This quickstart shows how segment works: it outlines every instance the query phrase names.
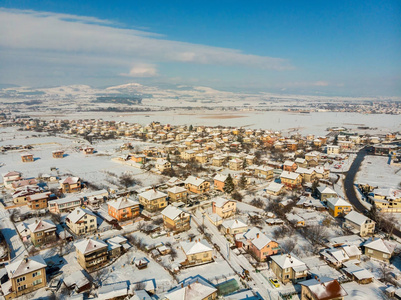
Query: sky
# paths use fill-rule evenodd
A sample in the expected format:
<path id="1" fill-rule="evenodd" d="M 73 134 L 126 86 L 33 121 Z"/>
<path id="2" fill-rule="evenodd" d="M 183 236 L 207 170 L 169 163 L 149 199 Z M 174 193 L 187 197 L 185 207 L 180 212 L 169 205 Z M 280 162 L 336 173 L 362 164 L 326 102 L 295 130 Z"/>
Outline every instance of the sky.
<path id="1" fill-rule="evenodd" d="M 54 1 L 2 0 L 0 4 L 0 84 L 12 84 L 37 87 L 76 84 L 84 84 L 99 87 L 135 82 L 150 85 L 180 85 L 209 86 L 217 89 L 237 91 L 258 91 L 320 95 L 357 96 L 401 96 L 401 1 L 351 1 L 335 0 L 317 1 L 237 1 L 233 0 L 193 1 L 117 1 L 90 1 L 62 0 Z"/>

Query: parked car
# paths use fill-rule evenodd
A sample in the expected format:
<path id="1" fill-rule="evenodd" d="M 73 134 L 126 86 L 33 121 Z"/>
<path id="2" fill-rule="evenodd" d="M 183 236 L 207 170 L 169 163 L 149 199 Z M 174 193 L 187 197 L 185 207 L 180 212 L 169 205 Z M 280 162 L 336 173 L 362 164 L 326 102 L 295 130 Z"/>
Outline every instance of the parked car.
<path id="1" fill-rule="evenodd" d="M 272 285 L 277 288 L 280 286 L 280 285 L 277 279 L 271 278 L 269 280 Z"/>

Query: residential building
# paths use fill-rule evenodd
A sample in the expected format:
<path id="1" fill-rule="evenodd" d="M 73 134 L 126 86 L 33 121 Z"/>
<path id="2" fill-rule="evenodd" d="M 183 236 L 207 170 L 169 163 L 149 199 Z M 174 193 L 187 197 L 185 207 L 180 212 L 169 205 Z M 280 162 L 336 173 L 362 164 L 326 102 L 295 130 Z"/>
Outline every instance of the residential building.
<path id="1" fill-rule="evenodd" d="M 221 174 L 215 174 L 217 175 L 213 178 L 214 182 L 214 188 L 215 190 L 219 190 L 223 192 L 224 192 L 224 190 L 225 182 L 228 176 Z"/>
<path id="2" fill-rule="evenodd" d="M 217 299 L 218 293 L 217 295 L 218 290 L 209 282 L 202 277 L 198 275 L 196 276 L 187 278 L 181 282 L 175 287 L 167 292 L 165 295 L 165 300 L 213 300 Z M 142 299 L 149 300 L 144 298 L 139 298 Z"/>
<path id="3" fill-rule="evenodd" d="M 332 198 L 327 198 L 327 206 L 330 214 L 334 217 L 343 216 L 347 214 L 352 210 L 352 206 L 350 203 L 339 197 L 334 197 Z"/>
<path id="4" fill-rule="evenodd" d="M 282 194 L 285 190 L 285 186 L 283 184 L 277 183 L 273 181 L 271 182 L 270 182 L 268 186 L 265 188 L 265 192 L 271 195 L 275 195 L 276 196 Z"/>
<path id="5" fill-rule="evenodd" d="M 66 212 L 70 212 L 76 208 L 80 207 L 82 203 L 82 200 L 75 196 L 70 196 L 68 197 L 62 198 L 54 200 L 49 201 L 48 204 L 48 208 L 50 212 L 54 213 L 58 213 L 58 214 Z"/>
<path id="6" fill-rule="evenodd" d="M 42 246 L 40 245 L 51 243 L 56 241 L 57 240 L 56 229 L 57 229 L 55 224 L 50 220 L 43 220 L 37 221 L 37 219 L 34 223 L 29 225 L 28 227 L 30 231 L 31 241 L 34 246 Z"/>
<path id="7" fill-rule="evenodd" d="M 140 205 L 138 201 L 124 197 L 122 197 L 114 200 L 112 200 L 107 203 L 108 205 L 108 214 L 113 217 L 119 221 L 124 221 L 132 219 L 140 215 Z"/>
<path id="8" fill-rule="evenodd" d="M 81 190 L 81 185 L 82 185 L 81 181 L 79 177 L 68 177 L 60 181 L 61 189 L 62 193 L 71 193 L 80 192 Z"/>
<path id="9" fill-rule="evenodd" d="M 52 154 L 53 158 L 63 158 L 64 156 L 64 151 L 62 150 L 54 150 L 56 151 L 52 151 Z"/>
<path id="10" fill-rule="evenodd" d="M 178 186 L 174 186 L 168 189 L 167 188 L 168 197 L 170 202 L 181 202 L 179 201 L 186 203 L 187 199 L 188 192 L 185 188 Z"/>
<path id="11" fill-rule="evenodd" d="M 175 231 L 184 231 L 190 229 L 190 221 L 191 217 L 189 213 L 183 211 L 182 209 L 169 205 L 161 212 L 163 218 L 164 226 L 169 229 Z"/>
<path id="12" fill-rule="evenodd" d="M 268 180 L 272 180 L 274 175 L 273 169 L 274 171 L 274 169 L 268 166 L 257 166 L 254 170 L 255 173 L 254 174 L 256 177 L 261 178 Z"/>
<path id="13" fill-rule="evenodd" d="M 328 198 L 338 197 L 338 194 L 332 189 L 326 186 L 319 186 L 316 191 L 317 195 L 322 202 L 326 202 Z"/>
<path id="14" fill-rule="evenodd" d="M 90 211 L 86 209 L 81 208 L 77 208 L 69 214 L 66 218 L 66 224 L 70 229 L 71 231 L 77 235 L 84 235 L 89 233 L 94 232 L 97 230 L 97 219 L 95 215 Z"/>
<path id="15" fill-rule="evenodd" d="M 3 183 L 6 188 L 12 188 L 12 183 L 16 181 L 18 181 L 22 179 L 21 176 L 22 175 L 21 173 L 16 171 L 12 171 L 2 175 L 3 179 Z"/>
<path id="16" fill-rule="evenodd" d="M 242 160 L 238 158 L 234 158 L 229 161 L 229 169 L 232 170 L 237 171 L 242 169 L 243 167 L 243 160 Z"/>
<path id="17" fill-rule="evenodd" d="M 235 215 L 236 209 L 236 202 L 233 200 L 229 200 L 225 198 L 221 197 L 218 197 L 213 200 L 212 205 L 212 212 L 217 215 L 224 219 L 232 216 Z"/>
<path id="18" fill-rule="evenodd" d="M 375 230 L 375 222 L 367 217 L 355 211 L 350 211 L 345 217 L 345 226 L 349 226 L 348 227 L 357 231 L 360 236 L 363 237 L 370 235 L 373 235 Z"/>
<path id="19" fill-rule="evenodd" d="M 34 160 L 33 154 L 21 154 L 22 163 L 23 162 L 33 162 Z"/>
<path id="20" fill-rule="evenodd" d="M 74 244 L 76 250 L 77 260 L 81 267 L 85 269 L 86 271 L 91 272 L 104 266 L 108 261 L 108 244 L 100 240 L 88 239 L 84 239 Z"/>
<path id="21" fill-rule="evenodd" d="M 243 234 L 243 237 L 245 240 L 243 247 L 254 255 L 258 261 L 265 261 L 269 257 L 278 253 L 279 249 L 280 249 L 279 244 L 271 239 L 263 233 L 257 228 L 253 227 Z M 238 238 L 236 235 L 236 239 Z"/>
<path id="22" fill-rule="evenodd" d="M 216 167 L 222 167 L 224 163 L 225 159 L 224 157 L 220 156 L 214 156 L 212 159 L 212 165 Z"/>
<path id="23" fill-rule="evenodd" d="M 290 172 L 294 172 L 296 171 L 298 167 L 296 163 L 288 160 L 286 160 L 283 164 L 283 170 L 286 171 Z"/>
<path id="24" fill-rule="evenodd" d="M 140 203 L 144 208 L 146 210 L 152 212 L 163 209 L 167 206 L 167 194 L 166 194 L 155 189 L 151 189 L 142 193 L 138 194 L 138 198 Z"/>
<path id="25" fill-rule="evenodd" d="M 44 209 L 48 207 L 48 203 L 47 202 L 51 193 L 52 192 L 44 192 L 42 193 L 37 193 L 30 195 L 26 196 L 27 204 L 30 209 L 35 210 Z"/>
<path id="26" fill-rule="evenodd" d="M 161 172 L 165 171 L 166 170 L 171 169 L 171 163 L 169 161 L 162 159 L 158 159 L 156 162 L 156 169 L 157 169 Z"/>
<path id="27" fill-rule="evenodd" d="M 300 188 L 302 183 L 302 177 L 300 174 L 292 172 L 284 171 L 283 171 L 280 176 L 281 182 L 283 184 L 287 187 L 290 188 Z"/>
<path id="28" fill-rule="evenodd" d="M 393 256 L 395 247 L 396 247 L 396 244 L 386 240 L 380 238 L 375 240 L 374 239 L 370 239 L 363 244 L 364 250 L 364 254 L 369 257 L 389 263 L 392 256 Z"/>
<path id="29" fill-rule="evenodd" d="M 192 176 L 189 176 L 185 181 L 185 187 L 188 191 L 193 193 L 202 194 L 209 191 L 210 187 L 210 182 L 200 178 Z"/>
<path id="30" fill-rule="evenodd" d="M 248 229 L 248 225 L 241 220 L 239 219 L 229 219 L 231 220 L 226 220 L 222 222 L 222 230 L 224 234 L 234 236 L 237 234 L 245 233 Z"/>
<path id="31" fill-rule="evenodd" d="M 181 247 L 186 255 L 186 261 L 181 264 L 188 265 L 192 265 L 208 263 L 213 261 L 213 248 L 206 240 L 196 239 L 195 241 L 189 242 L 185 241 L 180 243 Z"/>
<path id="32" fill-rule="evenodd" d="M 271 256 L 271 260 L 270 267 L 278 279 L 284 284 L 291 281 L 294 283 L 301 281 L 306 280 L 308 273 L 308 268 L 305 263 L 295 256 L 291 254 L 280 254 L 278 255 Z"/>
<path id="33" fill-rule="evenodd" d="M 0 284 L 6 300 L 13 299 L 28 293 L 32 292 L 41 288 L 45 287 L 47 283 L 46 278 L 46 269 L 47 265 L 44 260 L 40 255 L 36 255 L 38 256 L 34 256 L 17 260 L 5 266 L 8 276 L 9 280 L 7 282 Z"/>
<path id="34" fill-rule="evenodd" d="M 301 300 L 343 300 L 347 293 L 336 279 L 334 279 L 327 277 L 319 277 L 321 278 L 316 278 L 304 281 L 300 283 L 301 287 Z"/>

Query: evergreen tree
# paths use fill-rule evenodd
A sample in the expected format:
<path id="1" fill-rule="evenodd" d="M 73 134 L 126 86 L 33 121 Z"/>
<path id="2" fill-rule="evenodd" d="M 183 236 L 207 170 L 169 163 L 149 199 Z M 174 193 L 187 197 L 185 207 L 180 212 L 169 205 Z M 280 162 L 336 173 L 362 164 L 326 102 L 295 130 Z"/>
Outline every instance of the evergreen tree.
<path id="1" fill-rule="evenodd" d="M 190 125 L 188 130 L 191 131 L 193 131 L 193 127 L 192 124 Z"/>
<path id="2" fill-rule="evenodd" d="M 244 189 L 246 186 L 247 181 L 245 176 L 243 173 L 240 178 L 239 183 L 238 185 L 240 189 Z"/>
<path id="3" fill-rule="evenodd" d="M 230 194 L 234 191 L 234 184 L 231 176 L 230 173 L 225 181 L 225 184 L 223 189 L 225 193 Z"/>

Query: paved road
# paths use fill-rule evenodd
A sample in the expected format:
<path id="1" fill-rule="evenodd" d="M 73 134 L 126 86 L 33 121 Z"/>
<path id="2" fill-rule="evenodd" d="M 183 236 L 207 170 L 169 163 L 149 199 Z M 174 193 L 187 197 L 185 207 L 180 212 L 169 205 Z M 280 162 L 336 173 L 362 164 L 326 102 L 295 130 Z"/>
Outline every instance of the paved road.
<path id="1" fill-rule="evenodd" d="M 346 176 L 344 183 L 345 194 L 349 201 L 354 207 L 355 210 L 361 213 L 365 212 L 366 208 L 360 201 L 356 194 L 355 185 L 354 187 L 356 173 L 357 173 L 362 162 L 367 154 L 367 150 L 364 148 L 359 151 Z M 396 228 L 393 229 L 393 234 L 399 238 L 401 238 L 401 231 Z"/>

